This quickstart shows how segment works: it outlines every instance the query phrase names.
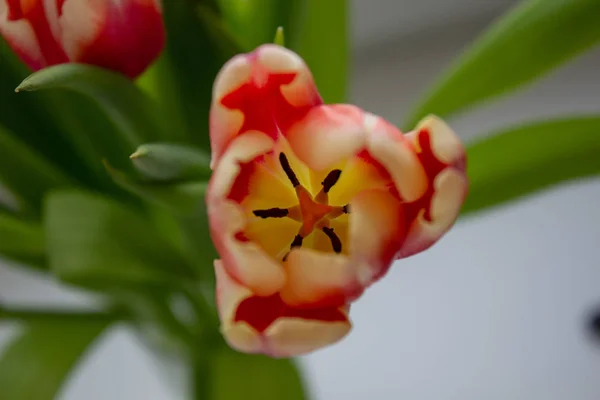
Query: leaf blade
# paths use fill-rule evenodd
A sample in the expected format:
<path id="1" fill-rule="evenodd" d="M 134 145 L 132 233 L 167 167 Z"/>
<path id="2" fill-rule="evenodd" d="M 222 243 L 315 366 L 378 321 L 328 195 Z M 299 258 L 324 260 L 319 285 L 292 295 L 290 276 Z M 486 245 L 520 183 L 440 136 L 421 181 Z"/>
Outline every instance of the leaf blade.
<path id="1" fill-rule="evenodd" d="M 45 204 L 45 229 L 47 241 L 47 252 L 51 271 L 64 281 L 94 288 L 119 287 L 163 287 L 168 286 L 182 279 L 189 279 L 192 273 L 188 264 L 170 242 L 165 241 L 144 215 L 108 198 L 75 190 L 66 190 L 50 193 Z"/>
<path id="2" fill-rule="evenodd" d="M 348 81 L 348 68 L 350 53 L 348 35 L 349 6 L 347 0 L 305 0 L 303 9 L 304 15 L 302 27 L 299 32 L 297 44 L 292 43 L 291 48 L 295 50 L 304 58 L 312 72 L 319 91 L 326 103 L 342 103 L 346 100 Z"/>
<path id="3" fill-rule="evenodd" d="M 46 242 L 44 232 L 42 226 L 36 223 L 23 221 L 9 214 L 0 213 L 0 255 L 12 260 L 23 263 L 30 266 L 42 269 L 47 269 L 45 250 Z"/>
<path id="4" fill-rule="evenodd" d="M 40 400 L 51 400 L 55 398 L 68 377 L 70 372 L 93 343 L 106 329 L 110 325 L 110 321 L 91 320 L 89 321 L 41 323 L 31 325 L 23 335 L 13 342 L 0 360 L 0 398 L 7 399 Z"/>
<path id="5" fill-rule="evenodd" d="M 235 352 L 226 347 L 214 354 L 211 366 L 212 380 L 212 394 L 209 398 L 216 400 L 278 400 L 282 399 L 293 400 L 303 400 L 307 398 L 301 376 L 292 361 L 287 359 L 275 359 L 260 355 L 249 355 Z M 231 382 L 237 382 L 233 386 Z"/>
<path id="6" fill-rule="evenodd" d="M 600 40 L 600 26 L 597 22 L 597 17 L 600 13 L 600 3 L 595 0 L 528 0 L 517 5 L 481 36 L 474 43 L 441 77 L 418 103 L 408 117 L 406 127 L 412 127 L 424 116 L 431 113 L 445 117 L 507 92 L 545 74 L 552 69 L 590 48 Z"/>
<path id="7" fill-rule="evenodd" d="M 463 215 L 518 198 L 558 183 L 568 180 L 592 176 L 600 173 L 600 116 L 589 116 L 561 119 L 529 124 L 507 130 L 472 145 L 467 148 L 468 172 L 470 183 L 469 194 L 462 210 Z"/>
<path id="8" fill-rule="evenodd" d="M 9 133 L 0 125 L 0 182 L 16 196 L 20 211 L 24 213 L 31 212 L 39 213 L 41 205 L 41 199 L 45 192 L 51 189 L 70 186 L 72 182 L 65 174 L 25 144 L 18 140 L 15 135 Z"/>
<path id="9" fill-rule="evenodd" d="M 160 114 L 156 109 L 156 105 L 130 81 L 120 74 L 90 65 L 67 63 L 49 67 L 36 72 L 27 77 L 17 88 L 15 92 L 44 90 L 48 89 L 66 89 L 88 96 L 100 106 L 131 145 L 136 146 L 146 142 L 157 141 L 166 136 L 164 132 L 164 122 L 159 118 Z"/>

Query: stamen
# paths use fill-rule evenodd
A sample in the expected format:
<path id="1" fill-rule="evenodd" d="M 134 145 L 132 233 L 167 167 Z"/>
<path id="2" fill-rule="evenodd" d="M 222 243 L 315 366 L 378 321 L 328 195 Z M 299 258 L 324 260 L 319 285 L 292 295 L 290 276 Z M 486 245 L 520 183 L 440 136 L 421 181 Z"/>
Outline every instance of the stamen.
<path id="1" fill-rule="evenodd" d="M 295 188 L 300 185 L 300 183 L 291 167 L 287 158 L 285 154 L 284 153 L 280 153 L 279 158 L 280 163 L 283 169 L 294 188 Z"/>
<path id="2" fill-rule="evenodd" d="M 292 248 L 297 247 L 301 247 L 303 242 L 303 237 L 299 234 L 297 234 L 292 242 L 290 247 Z"/>
<path id="3" fill-rule="evenodd" d="M 348 214 L 350 213 L 349 206 L 349 204 L 345 205 L 342 208 L 343 213 Z"/>
<path id="4" fill-rule="evenodd" d="M 331 188 L 336 184 L 340 177 L 342 171 L 338 169 L 336 169 L 329 172 L 329 173 L 321 184 L 322 184 L 324 193 L 328 193 Z"/>
<path id="5" fill-rule="evenodd" d="M 256 216 L 264 219 L 269 218 L 282 218 L 288 216 L 289 211 L 287 210 L 289 209 L 275 208 L 269 208 L 271 209 L 255 210 L 254 209 L 253 214 Z"/>
<path id="6" fill-rule="evenodd" d="M 301 247 L 304 237 L 299 234 L 297 234 L 291 244 L 290 249 L 290 250 L 296 247 Z M 286 260 L 287 262 L 288 255 L 289 257 L 290 252 L 287 252 L 283 258 L 284 263 Z"/>
<path id="7" fill-rule="evenodd" d="M 322 230 L 329 238 L 331 242 L 334 252 L 339 253 L 341 253 L 342 249 L 342 245 L 341 241 L 335 232 L 333 228 L 325 227 L 323 227 Z"/>

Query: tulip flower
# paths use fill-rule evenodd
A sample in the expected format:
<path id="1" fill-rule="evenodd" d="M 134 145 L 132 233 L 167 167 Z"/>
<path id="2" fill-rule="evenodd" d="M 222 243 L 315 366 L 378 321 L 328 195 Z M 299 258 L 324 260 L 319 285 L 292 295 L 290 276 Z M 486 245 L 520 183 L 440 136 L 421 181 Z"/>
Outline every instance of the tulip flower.
<path id="1" fill-rule="evenodd" d="M 210 120 L 213 174 L 207 192 L 207 205 L 212 238 L 221 257 L 215 264 L 217 283 L 217 301 L 224 337 L 231 346 L 241 351 L 283 357 L 306 353 L 338 341 L 350 331 L 349 306 L 373 283 L 385 275 L 393 261 L 425 250 L 447 232 L 456 219 L 467 192 L 464 148 L 449 126 L 434 116 L 427 117 L 410 133 L 404 134 L 384 119 L 351 105 L 323 105 L 308 67 L 298 55 L 277 45 L 263 45 L 251 53 L 235 56 L 222 68 L 214 84 Z"/>
<path id="2" fill-rule="evenodd" d="M 141 74 L 160 53 L 165 44 L 165 35 L 160 0 L 0 0 L 0 33 L 19 56 L 31 69 L 36 70 L 49 66 L 69 62 L 86 63 L 118 71 L 133 79 Z"/>

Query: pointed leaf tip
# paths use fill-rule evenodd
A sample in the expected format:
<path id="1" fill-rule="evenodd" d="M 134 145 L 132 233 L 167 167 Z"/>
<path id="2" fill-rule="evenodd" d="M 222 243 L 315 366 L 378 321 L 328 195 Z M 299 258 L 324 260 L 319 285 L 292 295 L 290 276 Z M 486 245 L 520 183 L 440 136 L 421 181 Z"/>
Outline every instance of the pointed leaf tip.
<path id="1" fill-rule="evenodd" d="M 276 31 L 274 39 L 274 44 L 276 44 L 280 46 L 285 47 L 285 41 L 284 28 L 281 26 L 279 26 L 276 30 Z"/>

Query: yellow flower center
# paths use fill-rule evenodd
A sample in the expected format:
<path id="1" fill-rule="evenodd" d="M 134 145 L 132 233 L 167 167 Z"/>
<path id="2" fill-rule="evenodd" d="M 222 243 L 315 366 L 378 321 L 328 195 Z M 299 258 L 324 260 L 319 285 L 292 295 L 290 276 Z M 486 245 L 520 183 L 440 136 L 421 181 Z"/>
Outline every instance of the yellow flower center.
<path id="1" fill-rule="evenodd" d="M 337 169 L 330 171 L 321 183 L 321 189 L 315 197 L 301 184 L 291 166 L 285 153 L 281 152 L 278 157 L 280 165 L 295 191 L 298 204 L 288 208 L 280 208 L 256 209 L 252 211 L 255 216 L 265 219 L 270 218 L 288 218 L 301 223 L 301 227 L 291 243 L 290 248 L 301 247 L 304 240 L 315 230 L 320 230 L 329 238 L 332 250 L 337 253 L 342 252 L 342 242 L 334 229 L 330 225 L 330 221 L 349 212 L 349 205 L 337 206 L 329 205 L 328 193 L 341 177 L 341 170 Z"/>

